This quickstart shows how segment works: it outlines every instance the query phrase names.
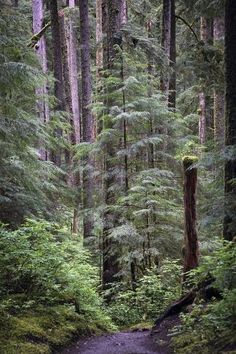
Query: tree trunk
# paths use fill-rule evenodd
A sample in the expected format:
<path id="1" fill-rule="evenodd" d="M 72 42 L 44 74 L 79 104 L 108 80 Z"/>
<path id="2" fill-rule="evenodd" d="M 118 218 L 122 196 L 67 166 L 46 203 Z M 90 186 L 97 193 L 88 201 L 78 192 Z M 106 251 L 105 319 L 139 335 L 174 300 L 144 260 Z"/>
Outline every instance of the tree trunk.
<path id="1" fill-rule="evenodd" d="M 81 62 L 82 84 L 82 108 L 83 130 L 83 142 L 90 143 L 90 144 L 94 142 L 94 121 L 91 109 L 92 97 L 92 81 L 90 61 L 90 40 L 89 21 L 88 4 L 87 0 L 79 0 L 80 14 L 80 22 L 81 44 Z M 93 216 L 92 212 L 93 204 L 93 193 L 94 189 L 93 176 L 93 162 L 87 153 L 84 159 L 85 166 L 83 174 L 83 206 L 85 210 L 84 222 L 84 238 L 92 237 L 93 227 Z"/>
<path id="2" fill-rule="evenodd" d="M 186 278 L 186 273 L 193 269 L 197 267 L 199 262 L 199 250 L 197 233 L 196 228 L 196 197 L 197 175 L 197 169 L 192 165 L 196 162 L 196 158 L 192 157 L 185 157 L 183 161 L 184 179 L 184 196 L 185 228 L 185 233 L 184 256 L 184 281 Z"/>
<path id="3" fill-rule="evenodd" d="M 50 0 L 49 3 L 51 22 L 52 39 L 53 45 L 53 54 L 54 76 L 55 80 L 54 87 L 54 93 L 57 100 L 57 104 L 54 110 L 61 111 L 65 111 L 64 87 L 63 74 L 62 51 L 61 34 L 59 20 L 57 1 L 55 0 Z M 56 165 L 61 166 L 61 152 L 51 151 L 51 159 Z M 61 135 L 61 130 L 57 128 L 55 132 L 55 138 L 59 139 Z"/>
<path id="4" fill-rule="evenodd" d="M 201 92 L 199 94 L 199 142 L 201 145 L 205 144 L 206 140 L 207 130 L 207 126 L 211 126 L 211 111 L 209 105 L 208 98 L 207 100 L 205 89 L 203 88 Z M 212 38 L 212 21 L 203 17 L 201 17 L 200 33 L 200 37 L 201 41 L 205 44 L 211 44 Z"/>
<path id="5" fill-rule="evenodd" d="M 199 118 L 199 142 L 201 145 L 205 144 L 206 138 L 206 100 L 204 92 L 203 91 L 199 93 L 199 108 L 200 113 Z"/>
<path id="6" fill-rule="evenodd" d="M 115 157 L 115 143 L 112 141 L 106 143 L 104 161 L 104 170 L 105 174 L 104 183 L 104 190 L 106 209 L 104 213 L 103 245 L 103 286 L 105 290 L 110 284 L 118 279 L 115 277 L 119 270 L 117 246 L 112 241 L 109 237 L 111 229 L 119 223 L 119 215 L 113 211 L 111 209 L 115 202 L 116 198 L 116 194 L 114 190 L 114 185 L 118 183 L 119 185 L 118 177 L 115 171 L 114 159 Z M 121 40 L 119 32 L 121 27 L 121 18 L 120 14 L 121 4 L 121 0 L 109 0 L 107 1 L 103 0 L 102 7 L 102 15 L 103 17 L 102 22 L 103 32 L 106 36 L 103 42 L 103 67 L 111 72 L 114 67 L 114 63 L 116 56 L 116 51 L 114 47 L 115 44 L 120 44 Z M 112 107 L 113 103 L 109 93 L 107 93 L 105 103 L 109 115 L 109 108 Z M 106 128 L 112 128 L 113 126 L 111 118 L 106 121 Z"/>
<path id="7" fill-rule="evenodd" d="M 45 100 L 47 93 L 47 88 L 46 83 L 43 86 L 36 89 L 36 94 L 39 98 L 37 102 L 37 108 L 40 120 L 43 124 L 49 122 L 49 108 L 47 103 Z M 32 3 L 33 25 L 33 34 L 38 33 L 43 27 L 44 12 L 43 9 L 43 0 L 33 0 Z M 46 74 L 48 69 L 47 64 L 46 43 L 44 35 L 43 35 L 38 42 L 36 46 L 36 51 L 43 73 Z M 47 160 L 47 151 L 44 146 L 40 146 L 39 151 L 41 159 L 45 161 Z M 43 143 L 39 141 L 40 145 Z"/>
<path id="8" fill-rule="evenodd" d="M 236 19 L 236 2 L 232 0 L 226 0 L 225 9 L 225 54 L 226 76 L 226 94 L 225 98 L 226 102 L 226 136 L 225 136 L 227 148 L 232 147 L 235 149 L 236 141 L 236 84 L 235 86 L 236 78 L 236 72 L 235 68 L 236 64 L 236 25 L 235 27 Z M 231 240 L 235 237 L 236 223 L 236 217 L 235 213 L 236 207 L 236 186 L 235 182 L 236 174 L 236 160 L 235 153 L 225 162 L 225 208 L 224 231 L 224 238 L 227 240 Z M 235 183 L 231 183 L 233 179 Z"/>
<path id="9" fill-rule="evenodd" d="M 78 63 L 77 46 L 75 34 L 74 23 L 74 15 L 73 11 L 70 11 L 64 20 L 65 30 L 66 55 L 67 75 L 64 74 L 65 85 L 68 98 L 66 100 L 69 104 L 70 122 L 71 130 L 69 140 L 72 146 L 81 142 L 81 121 L 79 93 L 78 74 Z M 75 205 L 72 224 L 72 233 L 77 235 L 78 231 L 78 210 L 81 203 L 80 182 L 80 172 L 73 173 L 72 169 L 73 165 L 72 161 L 73 157 L 73 152 L 69 150 L 68 155 L 68 184 L 76 188 L 77 194 L 75 201 Z M 69 8 L 74 10 L 75 6 L 75 0 L 69 0 Z"/>
<path id="10" fill-rule="evenodd" d="M 175 108 L 176 102 L 176 74 L 175 70 L 176 56 L 176 31 L 175 8 L 175 0 L 163 0 L 162 36 L 162 46 L 164 50 L 165 55 L 167 59 L 167 63 L 170 72 L 168 74 L 162 75 L 161 82 L 161 89 L 165 94 L 167 98 L 169 107 Z"/>
<path id="11" fill-rule="evenodd" d="M 72 120 L 72 124 L 74 135 L 74 139 L 73 143 L 79 144 L 81 140 L 81 135 L 80 128 L 81 124 L 80 111 L 79 90 L 78 79 L 78 60 L 76 42 L 75 34 L 73 17 L 73 13 L 69 15 L 68 22 L 68 42 L 67 40 L 68 51 L 69 59 L 68 57 L 69 67 L 70 88 L 71 94 L 71 102 Z M 75 8 L 75 0 L 69 0 L 69 8 Z"/>
<path id="12" fill-rule="evenodd" d="M 224 91 L 216 82 L 216 86 L 214 90 L 214 138 L 215 144 L 218 149 L 220 149 L 224 148 L 225 132 L 224 125 L 225 127 L 224 120 L 224 116 L 225 112 L 224 107 Z M 216 46 L 221 42 L 224 40 L 224 22 L 223 18 L 219 17 L 218 17 L 214 19 L 214 43 Z"/>

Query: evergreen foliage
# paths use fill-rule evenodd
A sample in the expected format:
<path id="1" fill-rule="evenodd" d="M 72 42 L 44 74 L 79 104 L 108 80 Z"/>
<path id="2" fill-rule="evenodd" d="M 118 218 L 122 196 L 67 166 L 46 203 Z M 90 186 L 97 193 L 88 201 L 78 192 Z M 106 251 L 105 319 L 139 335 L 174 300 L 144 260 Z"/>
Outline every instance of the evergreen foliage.
<path id="1" fill-rule="evenodd" d="M 183 173 L 182 164 L 184 160 L 187 171 L 193 167 L 198 169 L 197 201 L 197 234 L 199 234 L 200 266 L 189 274 L 190 285 L 198 288 L 210 276 L 214 279 L 213 286 L 220 294 L 220 299 L 202 300 L 204 294 L 199 295 L 191 308 L 181 315 L 181 325 L 171 332 L 173 349 L 177 353 L 218 353 L 235 348 L 235 242 L 223 242 L 223 222 L 226 208 L 229 210 L 232 230 L 236 219 L 233 201 L 226 198 L 224 166 L 235 160 L 235 145 L 225 146 L 224 132 L 225 71 L 224 29 L 215 28 L 215 19 L 223 21 L 224 0 L 175 0 L 176 38 L 165 44 L 163 0 L 130 0 L 127 3 L 119 1 L 101 1 L 100 18 L 96 7 L 100 2 L 89 1 L 89 17 L 81 14 L 81 5 L 72 6 L 61 0 L 49 2 L 57 5 L 51 13 L 53 28 L 50 27 L 48 2 L 42 1 L 42 33 L 46 41 L 46 68 L 44 69 L 37 51 L 40 45 L 39 35 L 32 35 L 31 2 L 0 0 L 0 353 L 49 353 L 68 342 L 75 335 L 116 329 L 112 323 L 125 328 L 146 321 L 152 323 L 171 303 L 182 296 L 182 255 L 185 258 L 184 242 Z M 128 16 L 122 24 L 114 5 L 128 4 Z M 171 47 L 176 39 L 176 58 L 171 57 Z M 42 106 L 48 109 L 47 118 L 42 119 Z M 171 81 L 176 76 L 176 88 L 171 92 Z M 169 97 L 176 94 L 176 107 Z M 81 43 L 83 43 L 83 65 L 81 66 Z M 234 178 L 229 183 L 234 190 Z M 201 140 L 201 127 L 205 131 Z"/>

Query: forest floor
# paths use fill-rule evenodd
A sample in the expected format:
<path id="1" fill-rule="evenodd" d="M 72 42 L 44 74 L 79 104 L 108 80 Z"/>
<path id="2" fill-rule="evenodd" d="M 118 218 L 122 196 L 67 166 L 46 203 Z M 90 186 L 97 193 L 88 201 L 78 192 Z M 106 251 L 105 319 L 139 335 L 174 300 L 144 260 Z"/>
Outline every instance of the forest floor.
<path id="1" fill-rule="evenodd" d="M 179 323 L 178 317 L 174 317 L 166 320 L 156 329 L 152 331 L 144 329 L 140 330 L 122 332 L 94 337 L 89 337 L 85 339 L 82 339 L 75 343 L 70 347 L 58 353 L 65 354 L 169 354 L 172 352 L 169 345 L 170 339 L 167 331 Z"/>

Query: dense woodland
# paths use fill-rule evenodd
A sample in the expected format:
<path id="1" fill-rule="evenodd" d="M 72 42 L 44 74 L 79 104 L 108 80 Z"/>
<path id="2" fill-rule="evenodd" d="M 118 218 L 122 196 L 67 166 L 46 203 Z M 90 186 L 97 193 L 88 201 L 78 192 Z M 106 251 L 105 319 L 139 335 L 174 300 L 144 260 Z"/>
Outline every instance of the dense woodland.
<path id="1" fill-rule="evenodd" d="M 0 0 L 0 354 L 55 353 L 77 336 L 95 334 L 126 328 L 157 327 L 172 315 L 179 317 L 177 323 L 171 327 L 168 345 L 169 353 L 236 353 L 236 126 L 236 2 L 231 0 Z"/>

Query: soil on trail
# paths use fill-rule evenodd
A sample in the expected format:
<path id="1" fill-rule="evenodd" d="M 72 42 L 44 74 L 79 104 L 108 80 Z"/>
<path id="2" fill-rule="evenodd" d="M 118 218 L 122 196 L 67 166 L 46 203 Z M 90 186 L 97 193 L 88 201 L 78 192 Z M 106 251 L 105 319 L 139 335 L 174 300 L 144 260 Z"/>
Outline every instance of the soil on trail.
<path id="1" fill-rule="evenodd" d="M 112 334 L 107 334 L 102 336 L 96 337 L 92 337 L 82 340 L 80 340 L 70 348 L 64 350 L 61 354 L 155 354 L 161 354 L 168 353 L 164 348 L 160 349 L 160 346 L 156 343 L 151 335 L 151 332 L 147 330 L 140 330 L 142 331 L 128 332 L 123 332 Z"/>

